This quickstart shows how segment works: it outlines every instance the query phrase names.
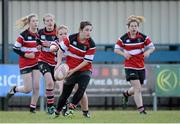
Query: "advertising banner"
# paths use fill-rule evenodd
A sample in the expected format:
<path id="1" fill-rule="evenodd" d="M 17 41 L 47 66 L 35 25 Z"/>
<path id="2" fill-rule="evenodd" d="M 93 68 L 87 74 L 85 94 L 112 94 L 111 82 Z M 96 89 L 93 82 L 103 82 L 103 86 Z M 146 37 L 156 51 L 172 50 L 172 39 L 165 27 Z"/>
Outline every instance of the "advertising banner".
<path id="1" fill-rule="evenodd" d="M 0 65 L 0 96 L 6 96 L 6 95 L 11 88 L 12 87 L 16 85 L 17 86 L 23 85 L 23 80 L 21 78 L 19 69 L 18 65 Z M 41 79 L 40 86 L 40 96 L 44 96 L 44 83 L 43 79 Z M 32 93 L 27 94 L 21 93 L 17 93 L 14 95 L 19 96 L 25 95 L 30 96 L 31 94 Z"/>
<path id="2" fill-rule="evenodd" d="M 86 90 L 88 95 L 97 95 L 95 94 L 102 95 L 107 94 L 111 95 L 120 94 L 131 87 L 130 83 L 126 81 L 125 76 L 123 65 L 115 64 L 95 64 L 93 68 L 92 78 L 91 79 L 88 86 L 87 90 Z M 146 79 L 143 86 L 142 91 L 143 89 L 143 94 L 147 94 L 151 95 L 152 93 L 156 91 L 156 94 L 160 96 L 179 96 L 180 94 L 180 66 L 178 65 L 163 65 L 147 64 L 146 67 Z M 23 85 L 23 81 L 21 78 L 18 65 L 0 65 L 0 96 L 6 96 L 7 93 L 12 86 L 16 85 L 18 86 Z M 43 79 L 41 76 L 40 87 L 40 96 L 45 96 L 45 84 Z M 56 82 L 55 87 L 55 95 L 58 96 L 60 95 L 60 89 L 58 84 Z M 16 95 L 19 96 L 26 95 L 18 92 Z M 29 96 L 32 94 L 30 93 L 31 94 L 27 94 Z"/>
<path id="3" fill-rule="evenodd" d="M 125 73 L 123 65 L 113 64 L 109 65 L 105 64 L 100 64 L 102 65 L 94 65 L 93 73 L 92 74 L 92 78 L 88 86 L 87 93 L 96 94 L 120 94 L 131 87 L 130 82 L 127 82 L 125 77 Z M 154 76 L 155 76 L 153 72 L 153 65 L 148 65 L 146 71 L 146 75 L 154 75 L 152 76 L 147 76 L 147 78 L 144 82 L 143 89 L 142 87 L 143 93 L 150 94 L 154 91 Z"/>
<path id="4" fill-rule="evenodd" d="M 156 85 L 156 92 L 157 96 L 180 96 L 180 65 L 160 65 L 162 66 L 157 66 L 156 71 L 157 78 Z"/>

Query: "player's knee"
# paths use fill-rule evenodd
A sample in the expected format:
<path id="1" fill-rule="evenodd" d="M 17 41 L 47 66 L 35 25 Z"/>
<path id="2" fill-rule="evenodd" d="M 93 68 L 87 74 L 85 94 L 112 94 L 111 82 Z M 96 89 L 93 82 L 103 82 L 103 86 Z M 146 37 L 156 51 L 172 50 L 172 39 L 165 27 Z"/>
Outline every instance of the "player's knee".
<path id="1" fill-rule="evenodd" d="M 32 89 L 34 89 L 34 92 L 39 92 L 39 86 L 36 86 Z"/>
<path id="2" fill-rule="evenodd" d="M 84 86 L 80 87 L 79 86 L 78 91 L 79 93 L 84 95 L 84 93 L 86 89 L 86 87 Z"/>
<path id="3" fill-rule="evenodd" d="M 55 84 L 51 81 L 49 81 L 46 83 L 46 87 L 49 89 L 53 89 L 54 85 Z"/>
<path id="4" fill-rule="evenodd" d="M 24 90 L 25 93 L 30 93 L 32 90 L 32 88 L 30 87 L 25 87 Z"/>
<path id="5" fill-rule="evenodd" d="M 137 87 L 133 89 L 135 90 L 134 91 L 139 93 L 143 90 L 142 89 L 141 87 Z"/>

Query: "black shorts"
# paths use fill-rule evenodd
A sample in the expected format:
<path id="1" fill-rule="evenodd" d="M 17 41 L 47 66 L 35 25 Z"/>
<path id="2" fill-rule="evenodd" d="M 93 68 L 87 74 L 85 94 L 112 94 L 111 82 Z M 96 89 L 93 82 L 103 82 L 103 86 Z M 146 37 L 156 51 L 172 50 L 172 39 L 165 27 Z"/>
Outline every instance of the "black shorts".
<path id="1" fill-rule="evenodd" d="M 141 84 L 143 84 L 145 79 L 145 69 L 139 70 L 129 69 L 125 69 L 126 76 L 126 80 L 128 81 L 133 80 L 139 80 Z"/>
<path id="2" fill-rule="evenodd" d="M 20 70 L 20 74 L 25 74 L 30 73 L 34 70 L 38 70 L 38 64 L 31 67 L 28 67 Z"/>
<path id="3" fill-rule="evenodd" d="M 48 72 L 51 73 L 52 79 L 53 77 L 53 81 L 56 81 L 54 77 L 54 70 L 55 66 L 52 66 L 47 63 L 41 61 L 37 63 L 39 64 L 38 65 L 40 72 L 44 75 L 46 75 L 44 74 Z"/>
<path id="4" fill-rule="evenodd" d="M 65 79 L 65 80 L 64 84 L 69 85 L 73 85 L 71 84 L 75 85 L 77 82 L 79 86 L 80 85 L 88 85 L 89 82 L 91 77 L 92 73 L 91 71 L 85 71 L 81 72 L 80 71 L 76 72 L 69 77 Z"/>

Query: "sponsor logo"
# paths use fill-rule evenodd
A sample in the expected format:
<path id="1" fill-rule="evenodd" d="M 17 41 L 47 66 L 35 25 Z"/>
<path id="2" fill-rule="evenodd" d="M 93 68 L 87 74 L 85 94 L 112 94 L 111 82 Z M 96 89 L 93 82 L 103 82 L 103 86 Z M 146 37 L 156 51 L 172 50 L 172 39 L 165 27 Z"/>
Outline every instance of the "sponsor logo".
<path id="1" fill-rule="evenodd" d="M 157 85 L 162 91 L 169 92 L 174 90 L 178 85 L 178 77 L 176 73 L 172 70 L 168 69 L 165 69 L 161 71 L 160 72 L 157 77 Z"/>
<path id="2" fill-rule="evenodd" d="M 30 36 L 27 37 L 28 40 L 32 40 L 32 37 Z"/>
<path id="3" fill-rule="evenodd" d="M 44 40 L 45 40 L 46 36 L 45 38 L 45 35 L 41 35 L 41 39 Z"/>
<path id="4" fill-rule="evenodd" d="M 73 45 L 77 46 L 77 42 L 75 41 L 73 41 Z"/>

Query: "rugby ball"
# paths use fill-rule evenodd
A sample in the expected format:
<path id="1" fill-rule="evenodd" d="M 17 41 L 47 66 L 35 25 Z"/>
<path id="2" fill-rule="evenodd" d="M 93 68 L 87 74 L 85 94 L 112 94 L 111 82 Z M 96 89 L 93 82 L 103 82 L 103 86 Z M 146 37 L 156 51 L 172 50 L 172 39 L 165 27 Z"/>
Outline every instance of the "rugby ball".
<path id="1" fill-rule="evenodd" d="M 60 81 L 66 78 L 67 75 L 69 70 L 69 66 L 66 64 L 63 64 L 59 65 L 56 69 L 54 73 L 54 76 L 56 80 Z"/>

